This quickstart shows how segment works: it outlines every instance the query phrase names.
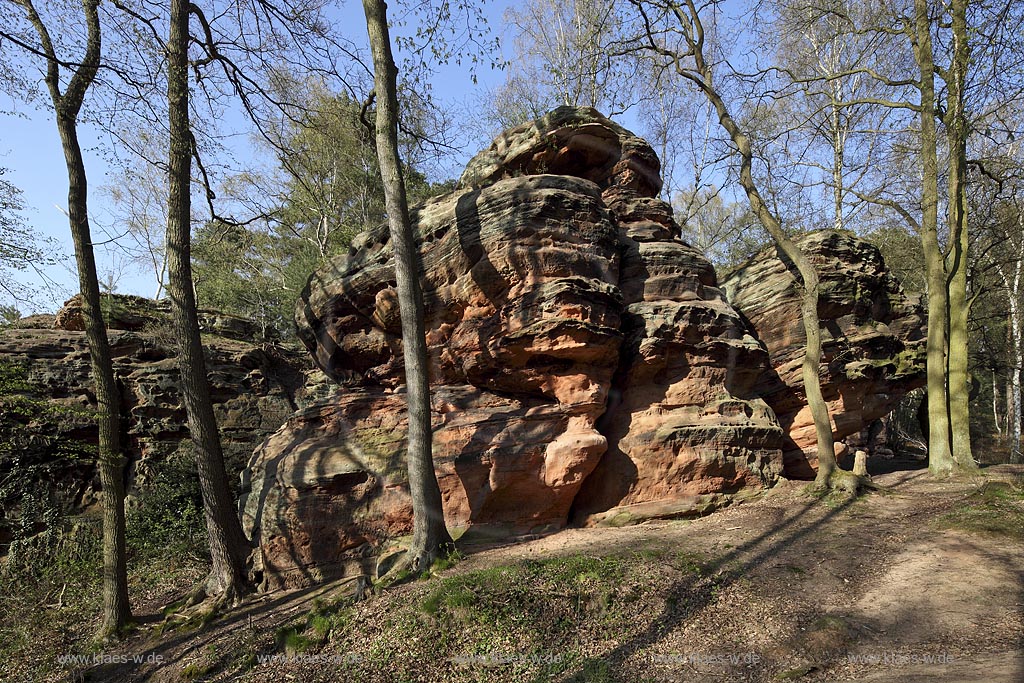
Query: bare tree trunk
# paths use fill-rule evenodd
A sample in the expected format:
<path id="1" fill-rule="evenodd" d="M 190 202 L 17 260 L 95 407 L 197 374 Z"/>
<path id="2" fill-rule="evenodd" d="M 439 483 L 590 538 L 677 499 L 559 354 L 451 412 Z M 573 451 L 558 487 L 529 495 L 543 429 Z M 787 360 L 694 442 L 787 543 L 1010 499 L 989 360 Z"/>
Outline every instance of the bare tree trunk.
<path id="1" fill-rule="evenodd" d="M 1011 369 L 1011 380 L 1007 387 L 1008 414 L 1007 418 L 1011 451 L 1011 462 L 1019 463 L 1024 461 L 1024 454 L 1022 454 L 1021 443 L 1022 414 L 1021 407 L 1021 365 L 1024 361 L 1018 349 L 1016 361 L 1018 365 Z"/>
<path id="2" fill-rule="evenodd" d="M 1005 272 L 1000 266 L 999 270 L 1009 293 L 1009 321 L 1011 344 L 1010 352 L 1012 360 L 1006 396 L 1007 400 L 1006 422 L 1011 451 L 1011 462 L 1022 462 L 1021 444 L 1022 418 L 1021 374 L 1024 367 L 1024 317 L 1020 298 L 1024 293 L 1024 259 L 1018 256 L 1015 262 L 1012 279 L 1006 276 Z"/>
<path id="3" fill-rule="evenodd" d="M 413 570 L 426 572 L 436 557 L 448 552 L 453 544 L 445 525 L 441 496 L 432 459 L 431 410 L 423 301 L 419 278 L 421 267 L 410 218 L 398 150 L 397 70 L 392 55 L 386 15 L 386 4 L 381 0 L 363 0 L 369 38 L 373 60 L 377 100 L 376 117 L 376 141 L 394 256 L 402 328 L 409 422 L 408 445 L 408 474 L 414 514 L 413 540 L 407 557 Z"/>
<path id="4" fill-rule="evenodd" d="M 100 63 L 101 39 L 97 0 L 84 0 L 83 8 L 87 30 L 86 51 L 63 94 L 60 89 L 60 70 L 61 64 L 47 28 L 31 0 L 19 2 L 40 39 L 41 53 L 46 59 L 45 81 L 52 101 L 68 174 L 68 218 L 75 251 L 86 336 L 88 341 L 92 374 L 96 386 L 99 451 L 97 462 L 102 490 L 103 516 L 103 607 L 100 635 L 102 639 L 117 636 L 131 618 L 127 579 L 124 498 L 124 459 L 120 438 L 120 396 L 113 370 L 113 363 L 102 313 L 100 292 L 88 214 L 88 182 L 77 131 L 78 118 L 86 93 L 93 83 Z"/>
<path id="5" fill-rule="evenodd" d="M 991 388 L 992 394 L 992 408 L 993 420 L 997 435 L 1002 438 L 1003 434 L 1002 416 L 999 413 L 999 403 L 998 374 L 994 368 L 992 374 Z"/>
<path id="6" fill-rule="evenodd" d="M 845 192 L 844 181 L 845 159 L 845 133 L 842 128 L 840 117 L 840 96 L 835 92 L 840 86 L 838 79 L 832 84 L 831 104 L 831 118 L 833 142 L 833 200 L 834 220 L 833 229 L 838 230 L 844 229 L 843 202 Z"/>
<path id="7" fill-rule="evenodd" d="M 964 472 L 978 469 L 972 454 L 970 435 L 970 392 L 971 384 L 968 353 L 968 323 L 969 305 L 967 293 L 967 261 L 969 237 L 967 215 L 967 142 L 968 128 L 965 109 L 966 74 L 970 56 L 966 18 L 966 0 L 952 0 L 950 7 L 953 41 L 953 55 L 946 79 L 947 87 L 946 127 L 949 139 L 948 197 L 948 215 L 950 235 L 949 294 L 948 404 L 950 424 L 952 456 L 957 467 Z"/>
<path id="8" fill-rule="evenodd" d="M 58 112 L 57 121 L 67 164 L 69 181 L 68 214 L 75 248 L 80 290 L 83 298 L 83 314 L 93 376 L 96 387 L 99 451 L 97 463 L 102 491 L 103 511 L 103 615 L 101 634 L 105 637 L 117 635 L 131 618 L 127 581 L 124 469 L 125 461 L 121 444 L 120 396 L 113 370 L 113 363 L 102 313 L 101 300 L 87 211 L 87 182 L 82 155 L 77 136 L 77 121 Z"/>
<path id="9" fill-rule="evenodd" d="M 180 346 L 178 361 L 181 378 L 181 390 L 196 458 L 211 552 L 212 568 L 204 589 L 207 595 L 227 604 L 235 603 L 249 586 L 246 567 L 250 546 L 244 535 L 228 485 L 217 425 L 210 396 L 191 272 L 190 250 L 191 238 L 190 182 L 192 146 L 190 130 L 187 59 L 189 0 L 171 0 L 168 51 L 168 115 L 170 133 L 168 223 L 166 232 L 168 275 L 167 290 L 171 301 L 173 326 Z"/>
<path id="10" fill-rule="evenodd" d="M 920 72 L 921 102 L 920 106 L 922 174 L 921 225 L 922 242 L 927 273 L 928 327 L 926 350 L 927 357 L 928 435 L 929 470 L 934 474 L 950 474 L 954 467 L 950 446 L 949 422 L 946 395 L 946 359 L 947 288 L 945 268 L 937 234 L 938 190 L 938 175 L 934 88 L 935 72 L 932 54 L 931 23 L 928 11 L 928 0 L 915 0 L 915 23 L 916 33 L 915 56 Z"/>
<path id="11" fill-rule="evenodd" d="M 802 374 L 806 396 L 815 426 L 817 445 L 818 469 L 815 481 L 815 488 L 831 488 L 835 486 L 855 490 L 859 485 L 856 479 L 837 466 L 830 415 L 821 390 L 820 377 L 820 365 L 822 354 L 820 323 L 818 314 L 819 278 L 816 270 L 808 258 L 786 234 L 780 222 L 770 210 L 760 194 L 752 174 L 752 147 L 748 137 L 731 116 L 722 97 L 713 84 L 711 67 L 706 62 L 702 51 L 703 30 L 693 9 L 694 35 L 701 36 L 690 43 L 697 71 L 685 73 L 677 67 L 677 71 L 699 86 L 717 113 L 720 123 L 738 150 L 741 162 L 739 179 L 754 213 L 772 237 L 784 259 L 795 267 L 799 276 L 797 284 L 801 291 L 801 311 L 806 340 Z"/>

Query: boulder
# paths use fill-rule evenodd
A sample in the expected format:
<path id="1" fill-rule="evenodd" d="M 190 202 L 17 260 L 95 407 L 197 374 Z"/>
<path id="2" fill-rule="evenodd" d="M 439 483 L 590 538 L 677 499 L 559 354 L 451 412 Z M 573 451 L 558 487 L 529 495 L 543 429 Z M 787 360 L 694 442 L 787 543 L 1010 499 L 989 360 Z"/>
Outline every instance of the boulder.
<path id="1" fill-rule="evenodd" d="M 877 248 L 847 232 L 827 230 L 801 236 L 796 241 L 818 269 L 821 286 L 818 312 L 821 320 L 823 352 L 821 371 L 822 390 L 831 414 L 835 442 L 861 431 L 875 420 L 888 414 L 906 393 L 925 384 L 926 317 L 920 302 L 909 299 L 887 269 Z M 800 296 L 794 277 L 772 249 L 767 249 L 723 279 L 730 302 L 742 313 L 767 350 L 771 360 L 771 372 L 763 374 L 755 390 L 766 399 L 786 432 L 784 451 L 786 476 L 797 478 L 813 478 L 817 462 L 814 425 L 805 398 L 801 373 L 805 336 L 800 311 Z"/>
<path id="2" fill-rule="evenodd" d="M 486 535 L 555 529 L 575 518 L 584 523 L 691 514 L 773 483 L 781 471 L 782 428 L 752 388 L 768 357 L 722 294 L 709 261 L 678 238 L 670 207 L 654 197 L 661 186 L 658 159 L 648 144 L 590 109 L 565 108 L 507 133 L 469 163 L 456 192 L 423 203 L 412 212 L 420 247 L 433 403 L 435 463 L 449 528 Z M 388 230 L 383 226 L 358 236 L 350 252 L 314 273 L 296 311 L 299 335 L 322 370 L 342 387 L 335 398 L 296 415 L 252 457 L 242 498 L 246 528 L 261 547 L 266 587 L 295 586 L 351 570 L 372 571 L 373 559 L 390 540 L 412 528 L 403 462 L 405 416 L 400 328 Z"/>

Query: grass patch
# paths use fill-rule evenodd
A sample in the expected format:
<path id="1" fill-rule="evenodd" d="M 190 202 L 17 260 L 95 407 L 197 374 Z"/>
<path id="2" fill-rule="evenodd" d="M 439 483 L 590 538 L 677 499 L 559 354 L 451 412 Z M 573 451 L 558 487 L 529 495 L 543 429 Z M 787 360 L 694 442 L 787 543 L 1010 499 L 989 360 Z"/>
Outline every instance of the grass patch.
<path id="1" fill-rule="evenodd" d="M 194 681 L 207 675 L 212 672 L 215 668 L 213 664 L 201 662 L 196 662 L 187 665 L 181 669 L 180 676 L 183 681 Z"/>
<path id="2" fill-rule="evenodd" d="M 618 679 L 616 645 L 642 633 L 667 614 L 686 613 L 713 589 L 707 559 L 675 548 L 637 548 L 609 554 L 574 554 L 525 560 L 473 571 L 456 571 L 391 588 L 374 599 L 352 605 L 350 627 L 335 631 L 321 652 L 352 656 L 346 672 L 350 680 L 379 681 L 381 671 L 388 671 L 389 680 L 534 681 L 562 680 L 599 683 Z"/>
<path id="3" fill-rule="evenodd" d="M 287 626 L 277 630 L 275 640 L 279 650 L 281 650 L 287 655 L 292 656 L 296 654 L 300 654 L 308 650 L 314 643 L 311 639 L 303 635 L 303 628 L 296 626 Z"/>
<path id="4" fill-rule="evenodd" d="M 991 481 L 983 484 L 965 498 L 962 504 L 939 519 L 939 526 L 943 528 L 954 528 L 976 533 L 990 534 L 1024 541 L 1024 488 L 1019 481 Z"/>

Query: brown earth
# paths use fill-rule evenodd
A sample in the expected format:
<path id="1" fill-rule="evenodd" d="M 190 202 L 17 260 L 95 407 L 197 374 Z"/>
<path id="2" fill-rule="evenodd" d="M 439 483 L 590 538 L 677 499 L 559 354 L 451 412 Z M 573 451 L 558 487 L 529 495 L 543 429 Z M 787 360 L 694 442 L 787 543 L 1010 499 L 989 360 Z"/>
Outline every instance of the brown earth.
<path id="1" fill-rule="evenodd" d="M 195 631 L 173 630 L 161 637 L 148 625 L 124 645 L 121 653 L 162 655 L 164 665 L 94 667 L 84 673 L 96 681 L 181 681 L 191 676 L 212 681 L 565 681 L 929 681 L 1007 683 L 1024 681 L 1024 526 L 1023 467 L 990 467 L 975 481 L 935 481 L 921 468 L 874 475 L 883 490 L 857 499 L 811 498 L 799 482 L 785 481 L 758 499 L 694 521 L 653 521 L 631 527 L 570 529 L 511 545 L 466 547 L 466 559 L 428 580 L 395 587 L 338 611 L 329 631 L 302 654 L 308 657 L 339 657 L 343 664 L 318 660 L 260 663 L 257 654 L 284 654 L 274 631 L 288 624 L 305 624 L 308 611 L 351 592 L 353 581 L 331 583 L 312 589 L 266 594 Z M 1010 526 L 995 534 L 963 521 L 986 506 L 985 491 L 1016 491 L 1008 502 Z M 524 588 L 501 580 L 518 572 L 534 581 Z M 136 614 L 153 616 L 157 604 L 136 605 Z"/>

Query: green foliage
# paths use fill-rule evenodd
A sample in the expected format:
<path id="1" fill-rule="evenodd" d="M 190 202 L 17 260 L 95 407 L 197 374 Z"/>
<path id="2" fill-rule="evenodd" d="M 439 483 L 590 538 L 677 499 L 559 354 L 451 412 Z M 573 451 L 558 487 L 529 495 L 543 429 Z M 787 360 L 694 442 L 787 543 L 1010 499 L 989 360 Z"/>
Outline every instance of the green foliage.
<path id="1" fill-rule="evenodd" d="M 909 293 L 922 293 L 926 291 L 926 273 L 921 239 L 898 223 L 878 227 L 865 236 L 866 240 L 878 248 L 890 273 L 898 280 L 905 291 Z"/>
<path id="2" fill-rule="evenodd" d="M 245 192 L 268 195 L 270 219 L 262 225 L 245 226 L 208 223 L 197 231 L 193 240 L 194 273 L 200 305 L 251 318 L 275 335 L 291 337 L 295 304 L 310 274 L 332 257 L 345 251 L 356 234 L 385 221 L 384 197 L 373 137 L 360 120 L 361 104 L 346 95 L 335 95 L 315 86 L 305 97 L 309 111 L 301 120 L 287 120 L 275 134 L 273 150 L 278 166 L 276 178 L 261 178 L 254 175 L 238 181 L 253 186 Z M 411 203 L 449 189 L 451 184 L 433 185 L 416 169 L 408 166 L 404 172 Z M 285 84 L 280 87 L 303 88 L 302 84 Z"/>
<path id="3" fill-rule="evenodd" d="M 15 323 L 22 318 L 21 313 L 14 305 L 0 305 L 0 330 Z"/>
<path id="4" fill-rule="evenodd" d="M 90 445 L 69 437 L 65 432 L 68 425 L 89 418 L 87 411 L 54 404 L 38 396 L 29 380 L 26 366 L 0 359 L 0 539 L 6 533 L 14 540 L 27 539 L 40 530 L 54 528 L 57 519 L 67 512 L 60 501 L 73 497 L 73 491 L 65 491 L 64 487 L 75 485 L 73 481 L 64 481 L 61 476 L 69 470 L 80 469 L 87 472 L 95 456 L 95 449 Z"/>
<path id="5" fill-rule="evenodd" d="M 56 263 L 56 243 L 52 240 L 42 240 L 29 228 L 25 224 L 21 214 L 24 208 L 20 189 L 0 178 L 0 301 L 32 299 L 32 294 L 17 279 L 17 273 L 50 265 Z M 3 309 L 6 320 L 11 309 L 8 303 Z M 0 177 L 7 169 L 0 168 Z"/>
<path id="6" fill-rule="evenodd" d="M 95 571 L 101 563 L 102 543 L 101 530 L 96 519 L 68 517 L 53 503 L 27 492 L 22 500 L 23 522 L 33 519 L 38 520 L 33 524 L 25 524 L 15 531 L 14 537 L 8 548 L 8 555 L 1 574 L 14 583 L 29 583 L 36 586 L 67 581 L 69 577 L 83 577 Z"/>
<path id="7" fill-rule="evenodd" d="M 177 457 L 162 463 L 153 481 L 142 489 L 127 514 L 127 541 L 130 548 L 141 557 L 152 557 L 170 554 L 174 555 L 186 553 L 202 557 L 208 552 L 206 545 L 206 532 L 199 481 L 194 463 L 189 458 Z"/>
<path id="8" fill-rule="evenodd" d="M 95 518 L 67 518 L 57 509 L 39 500 L 22 500 L 25 518 L 34 516 L 29 512 L 37 503 L 44 522 L 31 528 L 31 537 L 20 533 L 10 544 L 8 555 L 0 565 L 0 659 L 10 666 L 3 670 L 13 676 L 13 680 L 50 680 L 42 675 L 56 664 L 53 657 L 25 657 L 25 652 L 40 652 L 43 646 L 46 652 L 81 651 L 92 635 L 101 605 L 102 545 L 100 520 Z"/>

